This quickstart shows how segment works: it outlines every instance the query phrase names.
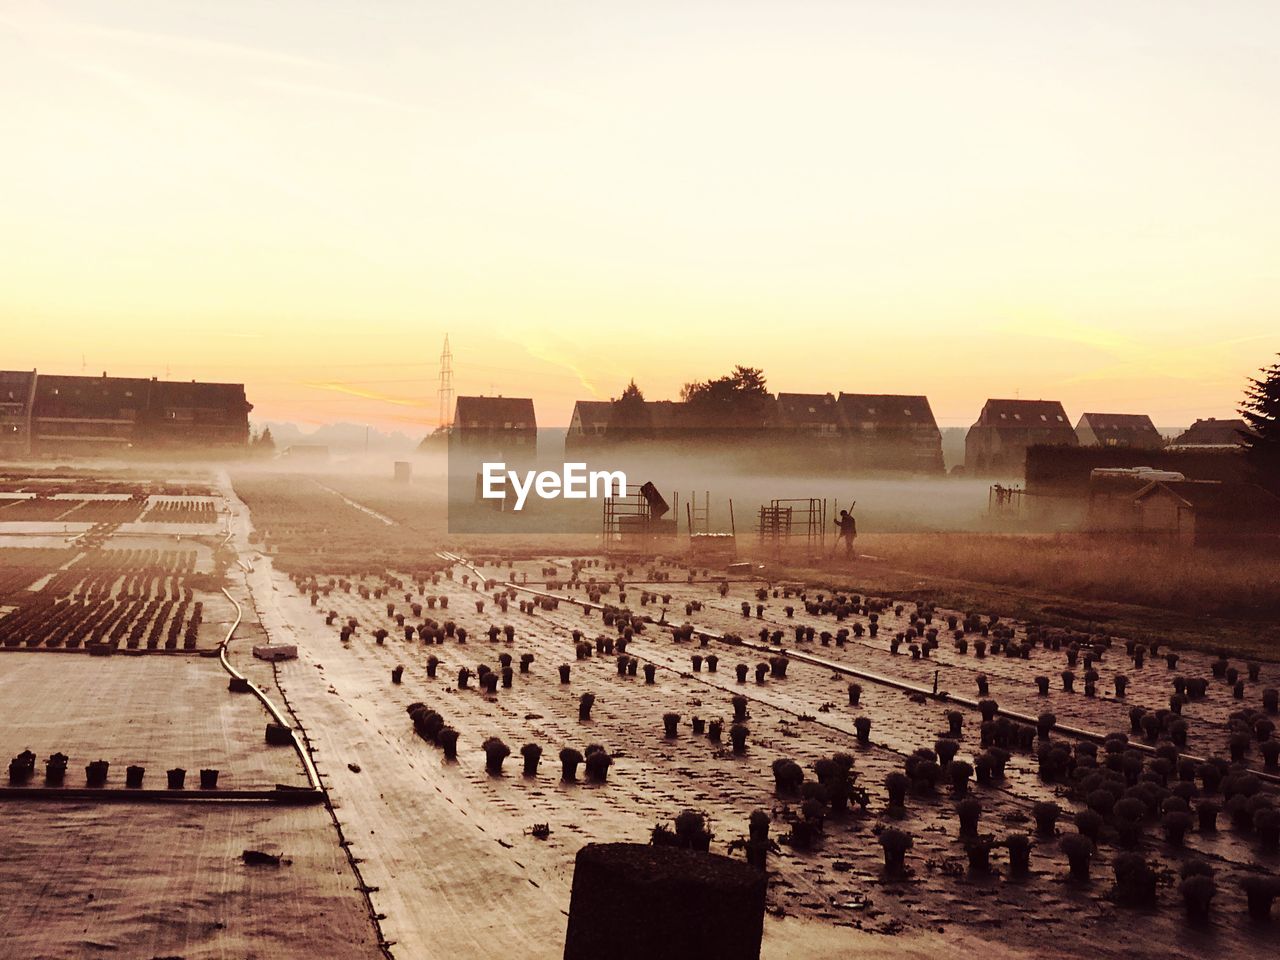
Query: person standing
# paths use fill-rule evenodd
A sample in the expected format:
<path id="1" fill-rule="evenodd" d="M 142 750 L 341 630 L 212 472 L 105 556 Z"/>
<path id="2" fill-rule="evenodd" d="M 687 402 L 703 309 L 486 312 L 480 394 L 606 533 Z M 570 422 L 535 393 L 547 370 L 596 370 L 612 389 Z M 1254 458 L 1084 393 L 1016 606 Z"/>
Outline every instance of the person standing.
<path id="1" fill-rule="evenodd" d="M 839 518 L 834 522 L 838 529 L 838 540 L 844 541 L 846 558 L 851 560 L 854 556 L 854 541 L 857 535 L 855 518 L 846 510 L 841 510 Z"/>

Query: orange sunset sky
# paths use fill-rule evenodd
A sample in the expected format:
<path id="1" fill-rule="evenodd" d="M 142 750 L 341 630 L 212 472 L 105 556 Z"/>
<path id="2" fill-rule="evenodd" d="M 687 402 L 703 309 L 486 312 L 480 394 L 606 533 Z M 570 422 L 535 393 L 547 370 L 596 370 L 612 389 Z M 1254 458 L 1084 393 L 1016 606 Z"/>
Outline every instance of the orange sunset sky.
<path id="1" fill-rule="evenodd" d="M 245 381 L 258 419 L 362 423 L 419 434 L 435 424 L 437 356 L 450 333 L 458 392 L 534 396 L 542 425 L 565 425 L 575 399 L 609 398 L 634 376 L 650 398 L 675 397 L 683 381 L 720 374 L 736 363 L 764 367 L 773 390 L 926 393 L 942 427 L 970 424 L 987 396 L 1061 398 L 1073 418 L 1086 410 L 1147 412 L 1162 427 L 1233 413 L 1246 377 L 1280 350 L 1280 126 L 1273 121 L 1280 80 L 1280 5 L 1271 2 L 903 0 L 477 3 L 132 0 L 63 2 L 0 3 L 0 368 Z"/>

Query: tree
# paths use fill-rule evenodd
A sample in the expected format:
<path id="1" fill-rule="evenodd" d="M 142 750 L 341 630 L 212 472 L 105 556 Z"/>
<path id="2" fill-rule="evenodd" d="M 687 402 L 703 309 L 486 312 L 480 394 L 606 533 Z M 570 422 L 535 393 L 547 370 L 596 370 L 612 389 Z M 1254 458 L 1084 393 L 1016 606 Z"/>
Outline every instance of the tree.
<path id="1" fill-rule="evenodd" d="M 770 399 L 762 369 L 737 365 L 730 374 L 717 379 L 685 384 L 681 393 L 682 399 L 691 406 L 701 408 L 709 412 L 745 416 L 763 415 Z"/>
<path id="2" fill-rule="evenodd" d="M 618 402 L 625 403 L 630 403 L 641 402 L 645 399 L 643 393 L 636 383 L 633 377 L 627 386 L 622 392 Z"/>
<path id="3" fill-rule="evenodd" d="M 251 439 L 251 447 L 255 455 L 262 456 L 270 456 L 275 453 L 276 447 L 274 440 L 269 427 L 264 427 L 261 433 Z"/>
<path id="4" fill-rule="evenodd" d="M 652 423 L 643 393 L 633 378 L 622 392 L 621 396 L 613 403 L 608 423 L 606 427 L 606 434 L 612 439 L 637 439 L 647 437 L 651 432 Z"/>
<path id="5" fill-rule="evenodd" d="M 1249 378 L 1249 385 L 1245 391 L 1245 401 L 1239 411 L 1252 433 L 1244 438 L 1246 454 L 1260 484 L 1280 494 L 1280 362 L 1261 369 L 1259 378 Z"/>

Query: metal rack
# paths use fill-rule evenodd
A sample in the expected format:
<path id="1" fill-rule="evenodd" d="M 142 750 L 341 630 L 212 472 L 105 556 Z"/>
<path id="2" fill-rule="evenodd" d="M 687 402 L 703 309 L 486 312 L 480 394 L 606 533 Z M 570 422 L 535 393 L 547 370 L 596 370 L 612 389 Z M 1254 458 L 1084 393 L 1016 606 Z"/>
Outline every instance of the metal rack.
<path id="1" fill-rule="evenodd" d="M 778 556 L 801 546 L 807 556 L 822 556 L 825 552 L 828 510 L 826 500 L 819 498 L 793 498 L 789 499 L 774 499 L 759 508 L 756 527 L 758 541 L 762 549 Z"/>

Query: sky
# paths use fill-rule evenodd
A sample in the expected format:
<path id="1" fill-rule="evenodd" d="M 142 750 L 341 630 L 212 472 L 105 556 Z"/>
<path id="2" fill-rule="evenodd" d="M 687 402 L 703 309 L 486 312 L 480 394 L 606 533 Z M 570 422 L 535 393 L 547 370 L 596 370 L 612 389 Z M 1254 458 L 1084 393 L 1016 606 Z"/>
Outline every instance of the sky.
<path id="1" fill-rule="evenodd" d="M 650 399 L 677 397 L 680 386 L 742 364 L 763 367 L 772 390 L 927 394 L 941 427 L 969 425 L 988 396 L 1061 399 L 1069 412 L 1147 412 L 1161 426 L 1234 413 L 1246 378 L 1280 352 L 1280 125 L 1273 119 L 1280 78 L 1280 5 L 1268 0 L 1040 0 L 688 0 L 443 3 L 418 0 L 89 0 L 0 3 L 0 367 L 245 382 L 258 419 L 315 424 L 341 420 L 414 433 L 437 423 L 438 358 L 446 332 L 453 347 L 456 392 L 534 396 L 541 425 L 566 425 L 575 399 L 609 399 L 634 377 Z"/>

